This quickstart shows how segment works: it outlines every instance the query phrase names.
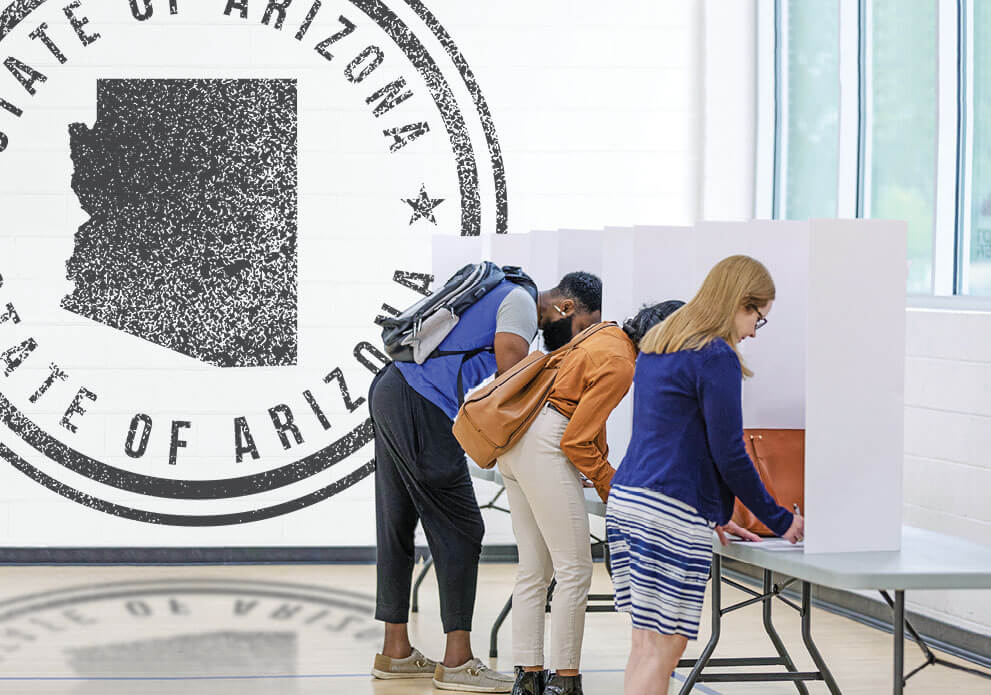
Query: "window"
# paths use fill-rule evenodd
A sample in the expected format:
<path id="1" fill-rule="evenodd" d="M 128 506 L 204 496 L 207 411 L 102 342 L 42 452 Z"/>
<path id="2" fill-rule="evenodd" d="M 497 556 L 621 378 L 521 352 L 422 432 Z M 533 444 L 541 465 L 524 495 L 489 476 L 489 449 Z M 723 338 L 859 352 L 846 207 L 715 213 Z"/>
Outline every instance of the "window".
<path id="1" fill-rule="evenodd" d="M 785 207 L 783 216 L 789 219 L 804 219 L 836 216 L 839 121 L 839 21 L 838 0 L 822 0 L 815 2 L 804 0 L 790 0 L 787 9 L 787 158 L 784 193 Z"/>
<path id="2" fill-rule="evenodd" d="M 991 132 L 991 0 L 776 0 L 758 4 L 758 108 L 756 209 L 777 218 L 857 216 L 906 220 L 908 227 L 907 295 L 966 295 L 973 298 L 956 305 L 991 308 Z"/>
<path id="3" fill-rule="evenodd" d="M 870 180 L 866 217 L 907 220 L 908 226 L 908 294 L 932 294 L 933 252 L 936 194 L 937 96 L 937 0 L 873 0 L 871 9 L 870 48 Z"/>
<path id="4" fill-rule="evenodd" d="M 991 296 L 991 2 L 973 2 L 973 17 L 969 20 L 973 27 L 972 148 L 970 221 L 970 229 L 966 231 L 961 250 L 961 293 L 974 295 Z"/>

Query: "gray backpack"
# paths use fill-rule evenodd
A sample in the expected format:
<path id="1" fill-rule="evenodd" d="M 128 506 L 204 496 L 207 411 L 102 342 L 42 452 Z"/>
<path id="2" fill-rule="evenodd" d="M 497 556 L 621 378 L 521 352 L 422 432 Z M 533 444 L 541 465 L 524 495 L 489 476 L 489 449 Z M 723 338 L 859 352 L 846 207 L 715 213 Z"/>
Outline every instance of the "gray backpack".
<path id="1" fill-rule="evenodd" d="M 464 312 L 506 279 L 525 288 L 536 301 L 538 288 L 532 279 L 516 266 L 499 267 L 488 261 L 464 266 L 438 290 L 410 307 L 396 317 L 381 317 L 377 322 L 382 328 L 382 338 L 386 354 L 394 361 L 422 363 L 433 357 L 460 355 L 466 360 L 479 353 L 493 350 L 492 345 L 470 351 L 438 351 L 438 347 L 458 323 Z"/>

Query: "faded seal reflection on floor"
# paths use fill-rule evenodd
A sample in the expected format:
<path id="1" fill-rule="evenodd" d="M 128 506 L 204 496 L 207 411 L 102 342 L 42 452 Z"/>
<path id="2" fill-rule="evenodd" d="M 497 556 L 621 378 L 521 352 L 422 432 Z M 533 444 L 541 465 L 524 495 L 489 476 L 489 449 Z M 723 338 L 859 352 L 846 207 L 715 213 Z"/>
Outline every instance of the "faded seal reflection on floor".
<path id="1" fill-rule="evenodd" d="M 207 567 L 2 567 L 0 586 L 0 693 L 15 695 L 272 695 L 346 694 L 421 695 L 436 693 L 430 681 L 376 681 L 368 675 L 374 654 L 381 646 L 382 626 L 374 620 L 375 567 L 371 565 L 211 566 Z M 890 693 L 890 635 L 817 610 L 812 618 L 817 639 L 845 694 Z M 582 663 L 586 693 L 620 693 L 629 645 L 629 622 L 625 615 L 598 613 L 588 615 Z M 488 564 L 481 566 L 473 645 L 478 656 L 487 657 L 489 629 L 512 589 L 516 567 L 510 564 Z M 719 656 L 750 656 L 773 649 L 760 630 L 759 608 L 726 615 Z M 421 612 L 411 617 L 410 630 L 415 645 L 432 658 L 441 658 L 443 647 L 435 579 L 431 573 L 421 591 Z M 912 679 L 911 693 L 985 694 L 987 681 L 943 668 L 930 668 Z M 710 695 L 774 695 L 795 692 L 789 683 L 721 684 L 700 685 L 692 692 Z M 494 669 L 512 670 L 511 615 L 499 635 L 500 659 L 487 661 Z M 801 644 L 798 617 L 781 609 L 775 618 L 786 644 Z M 603 565 L 596 564 L 592 592 L 607 593 L 611 586 Z M 697 655 L 708 636 L 704 620 L 700 641 L 689 646 L 688 656 Z M 810 667 L 802 649 L 792 650 L 800 670 Z M 918 656 L 908 642 L 906 664 L 914 664 Z M 724 590 L 732 599 L 740 592 L 725 585 Z"/>
<path id="2" fill-rule="evenodd" d="M 297 568 L 240 567 L 212 568 L 122 568 L 4 568 L 9 578 L 24 577 L 16 583 L 23 591 L 13 596 L 6 591 L 0 604 L 0 678 L 1 692 L 107 693 L 112 692 L 307 692 L 301 685 L 306 676 L 339 675 L 318 668 L 329 656 L 351 648 L 358 653 L 375 653 L 383 630 L 373 621 L 374 595 L 330 587 L 327 582 L 294 581 Z"/>

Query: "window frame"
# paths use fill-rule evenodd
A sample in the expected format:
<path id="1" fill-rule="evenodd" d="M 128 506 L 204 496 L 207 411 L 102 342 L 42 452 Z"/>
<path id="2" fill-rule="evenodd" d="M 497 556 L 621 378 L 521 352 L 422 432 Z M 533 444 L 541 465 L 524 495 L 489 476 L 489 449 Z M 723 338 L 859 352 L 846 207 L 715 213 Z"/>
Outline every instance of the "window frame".
<path id="1" fill-rule="evenodd" d="M 937 127 L 935 212 L 934 217 L 932 294 L 909 294 L 906 289 L 906 303 L 908 307 L 991 311 L 991 297 L 963 294 L 968 266 L 972 207 L 973 127 L 973 23 L 967 20 L 972 17 L 974 0 L 937 1 Z M 868 218 L 871 168 L 871 0 L 839 0 L 839 57 L 840 100 L 837 191 L 837 213 L 839 217 Z M 754 212 L 756 218 L 785 219 L 788 105 L 787 101 L 788 57 L 786 24 L 788 16 L 787 0 L 756 3 L 757 49 L 757 96 L 755 186 Z"/>

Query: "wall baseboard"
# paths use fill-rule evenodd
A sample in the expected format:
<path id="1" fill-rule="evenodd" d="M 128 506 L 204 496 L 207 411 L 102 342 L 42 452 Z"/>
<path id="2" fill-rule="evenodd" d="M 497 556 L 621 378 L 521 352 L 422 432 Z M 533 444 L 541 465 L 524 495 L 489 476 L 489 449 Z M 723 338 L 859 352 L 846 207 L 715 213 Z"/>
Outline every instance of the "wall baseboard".
<path id="1" fill-rule="evenodd" d="M 155 548 L 141 547 L 85 548 L 77 547 L 25 548 L 0 548 L 0 565 L 185 565 L 208 564 L 290 564 L 301 563 L 324 564 L 373 564 L 377 558 L 375 546 L 346 546 L 308 547 L 195 547 Z M 518 561 L 517 547 L 513 544 L 484 545 L 480 554 L 482 562 L 501 563 L 514 563 Z M 593 558 L 600 561 L 603 557 L 602 546 L 594 546 Z M 427 546 L 417 546 L 417 559 L 427 556 Z"/>
<path id="2" fill-rule="evenodd" d="M 187 565 L 210 564 L 374 564 L 376 557 L 375 546 L 332 546 L 328 547 L 203 547 L 149 548 L 145 547 L 83 548 L 0 548 L 0 565 Z M 504 563 L 517 561 L 516 545 L 483 545 L 481 557 L 483 562 Z M 418 559 L 428 554 L 426 546 L 417 546 Z"/>

